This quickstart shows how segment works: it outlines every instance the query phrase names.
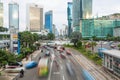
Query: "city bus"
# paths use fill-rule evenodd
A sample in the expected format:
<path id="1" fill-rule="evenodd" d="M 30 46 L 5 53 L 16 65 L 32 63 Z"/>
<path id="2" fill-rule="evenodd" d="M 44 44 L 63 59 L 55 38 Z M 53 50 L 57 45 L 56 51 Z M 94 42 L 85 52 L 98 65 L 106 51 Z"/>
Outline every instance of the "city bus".
<path id="1" fill-rule="evenodd" d="M 41 58 L 38 64 L 38 75 L 39 77 L 43 77 L 48 76 L 50 64 L 49 58 Z"/>

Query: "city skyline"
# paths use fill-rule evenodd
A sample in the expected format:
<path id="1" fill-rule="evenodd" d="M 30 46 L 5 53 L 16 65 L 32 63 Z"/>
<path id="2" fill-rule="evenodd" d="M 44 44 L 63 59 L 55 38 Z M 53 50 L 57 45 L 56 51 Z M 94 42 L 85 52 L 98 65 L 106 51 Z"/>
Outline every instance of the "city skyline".
<path id="1" fill-rule="evenodd" d="M 49 1 L 47 0 L 40 0 L 42 1 L 36 0 L 29 0 L 31 1 L 27 0 L 26 1 L 18 0 L 8 0 L 10 1 L 6 0 L 1 0 L 1 2 L 4 2 L 4 6 L 6 9 L 4 10 L 4 17 L 6 21 L 4 22 L 4 26 L 7 27 L 8 27 L 8 21 L 7 16 L 8 18 L 8 13 L 5 13 L 6 11 L 8 12 L 7 7 L 8 9 L 8 2 L 9 2 L 13 1 L 18 3 L 20 6 L 20 12 L 23 13 L 19 15 L 23 17 L 20 17 L 20 26 L 19 24 L 20 28 L 20 32 L 21 31 L 25 30 L 26 26 L 26 20 L 22 18 L 24 18 L 26 14 L 26 13 L 23 7 L 25 7 L 25 4 L 28 3 L 33 3 L 42 4 L 44 7 L 46 12 L 48 10 L 52 10 L 54 11 L 53 22 L 57 27 L 62 28 L 61 26 L 63 26 L 63 24 L 67 24 L 67 14 L 66 16 L 67 12 L 67 2 L 73 1 L 71 0 L 65 0 L 67 1 L 61 0 L 56 0 L 58 1 L 54 0 Z M 113 13 L 117 13 L 120 12 L 120 8 L 119 10 L 120 6 L 119 3 L 120 1 L 118 0 L 109 0 L 109 4 L 108 5 L 108 1 L 106 1 L 102 0 L 98 2 L 98 0 L 93 0 L 93 16 L 97 16 L 108 15 Z M 50 5 L 49 3 L 52 1 L 52 2 Z M 59 8 L 60 7 L 62 8 Z"/>

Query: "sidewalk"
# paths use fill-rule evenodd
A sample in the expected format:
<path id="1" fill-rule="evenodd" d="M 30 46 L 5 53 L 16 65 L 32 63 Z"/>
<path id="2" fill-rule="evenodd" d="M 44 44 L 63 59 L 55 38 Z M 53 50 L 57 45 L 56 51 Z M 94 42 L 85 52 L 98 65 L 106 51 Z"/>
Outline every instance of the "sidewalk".
<path id="1" fill-rule="evenodd" d="M 2 72 L 2 76 L 0 76 L 0 80 L 13 80 L 13 78 L 14 78 L 19 74 L 17 73 L 8 73 L 4 72 L 4 69 Z M 41 51 L 42 50 L 38 50 L 36 51 L 35 51 L 31 54 L 29 55 L 27 61 L 25 57 L 22 61 L 23 65 L 23 68 L 27 62 L 28 63 L 30 60 L 31 62 L 31 56 L 33 60 Z"/>

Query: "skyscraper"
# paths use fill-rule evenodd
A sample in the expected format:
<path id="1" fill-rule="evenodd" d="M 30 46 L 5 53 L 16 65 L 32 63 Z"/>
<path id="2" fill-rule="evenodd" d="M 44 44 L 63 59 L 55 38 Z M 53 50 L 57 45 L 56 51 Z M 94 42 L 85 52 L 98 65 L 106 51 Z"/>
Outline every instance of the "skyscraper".
<path id="1" fill-rule="evenodd" d="M 71 32 L 72 34 L 72 5 L 73 7 L 72 2 L 68 2 L 67 13 L 68 26 L 68 28 L 67 32 L 68 30 L 67 34 L 69 37 Z"/>
<path id="2" fill-rule="evenodd" d="M 0 3 L 0 27 L 3 26 L 3 3 Z"/>
<path id="3" fill-rule="evenodd" d="M 49 11 L 45 13 L 45 29 L 47 29 L 51 34 L 52 32 L 53 20 L 53 12 L 51 11 Z"/>
<path id="4" fill-rule="evenodd" d="M 9 6 L 9 28 L 11 28 L 11 27 L 16 29 L 19 30 L 19 5 L 16 3 L 10 3 Z"/>
<path id="5" fill-rule="evenodd" d="M 9 4 L 9 21 L 10 35 L 10 46 L 11 52 L 15 53 L 19 53 L 20 51 L 20 46 L 18 37 L 19 25 L 19 5 L 16 3 L 13 2 Z"/>
<path id="6" fill-rule="evenodd" d="M 77 28 L 76 29 L 75 31 L 80 31 L 80 20 L 83 19 L 87 19 L 91 18 L 92 14 L 92 0 L 73 0 L 73 27 Z"/>
<path id="7" fill-rule="evenodd" d="M 55 24 L 53 24 L 52 29 L 52 33 L 55 34 L 56 27 Z"/>
<path id="8" fill-rule="evenodd" d="M 82 17 L 82 13 L 81 15 L 82 11 L 82 8 L 81 3 L 82 5 L 82 0 L 73 0 L 73 27 L 75 27 L 75 31 L 79 31 L 79 22 Z"/>
<path id="9" fill-rule="evenodd" d="M 88 19 L 92 18 L 92 0 L 83 0 L 82 3 L 82 10 L 83 8 L 82 13 L 82 18 L 84 19 Z"/>
<path id="10" fill-rule="evenodd" d="M 32 4 L 28 4 L 30 5 L 27 5 L 27 15 L 26 13 L 27 17 L 26 15 L 27 19 L 26 18 L 27 21 L 27 27 L 29 27 L 29 31 L 34 32 L 40 32 L 43 28 L 43 7 L 39 5 Z"/>

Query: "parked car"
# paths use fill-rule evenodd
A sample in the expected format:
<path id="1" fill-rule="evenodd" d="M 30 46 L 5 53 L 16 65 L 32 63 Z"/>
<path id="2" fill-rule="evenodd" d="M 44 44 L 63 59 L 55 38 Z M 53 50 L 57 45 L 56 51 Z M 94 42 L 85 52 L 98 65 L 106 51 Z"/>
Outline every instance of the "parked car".
<path id="1" fill-rule="evenodd" d="M 11 62 L 7 64 L 6 67 L 7 68 L 11 68 L 22 67 L 23 66 L 22 62 Z"/>
<path id="2" fill-rule="evenodd" d="M 17 67 L 15 68 L 7 68 L 6 67 L 5 72 L 10 73 L 18 73 L 22 70 L 21 69 L 25 70 L 25 68 L 23 67 Z"/>

